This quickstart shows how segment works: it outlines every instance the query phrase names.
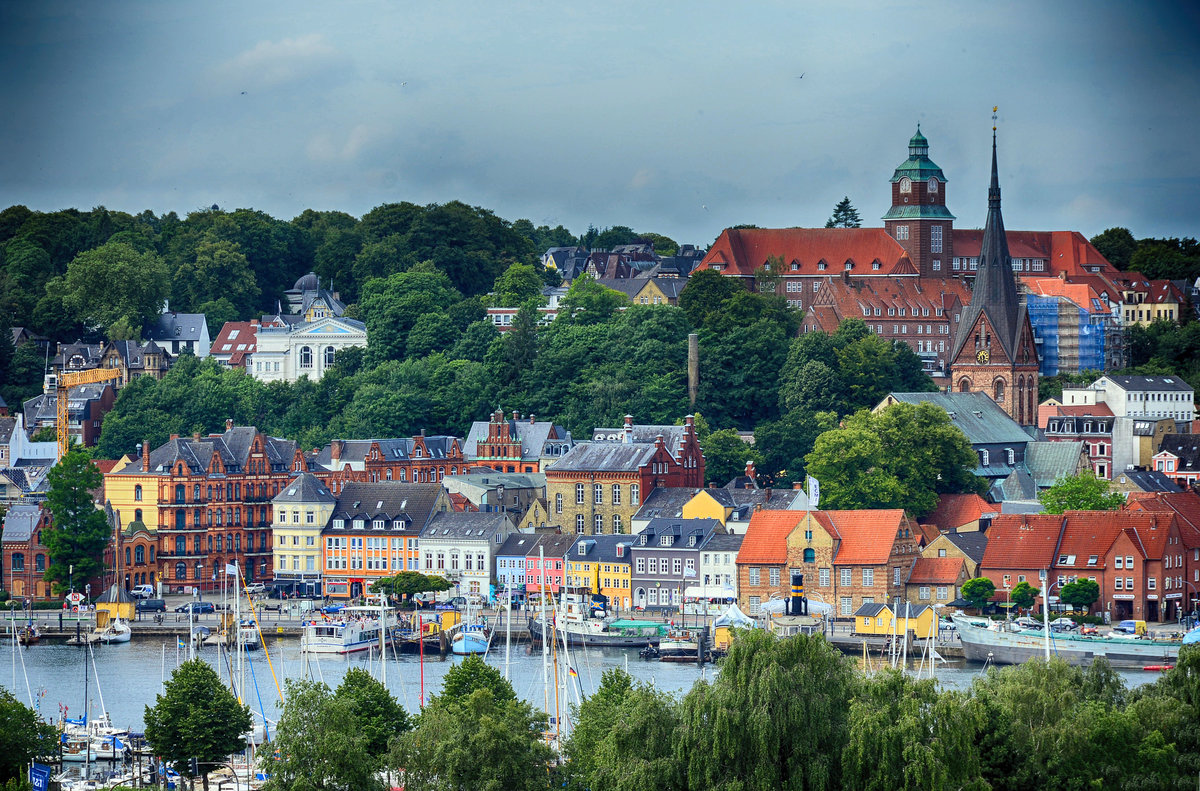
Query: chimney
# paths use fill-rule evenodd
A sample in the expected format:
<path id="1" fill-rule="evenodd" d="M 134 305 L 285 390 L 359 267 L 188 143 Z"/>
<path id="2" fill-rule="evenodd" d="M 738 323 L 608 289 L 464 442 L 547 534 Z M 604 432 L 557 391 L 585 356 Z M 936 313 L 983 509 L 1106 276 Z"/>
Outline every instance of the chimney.
<path id="1" fill-rule="evenodd" d="M 532 426 L 535 422 L 535 415 L 534 413 L 530 413 L 529 418 L 529 422 Z"/>
<path id="2" fill-rule="evenodd" d="M 143 441 L 142 446 L 142 470 L 146 472 L 150 471 L 150 450 L 148 439 Z"/>
<path id="3" fill-rule="evenodd" d="M 200 434 L 197 430 L 197 432 L 193 432 L 193 441 L 194 441 L 198 442 L 200 438 Z"/>
<path id="4" fill-rule="evenodd" d="M 687 367 L 688 389 L 689 405 L 694 408 L 697 399 L 698 391 L 699 368 L 698 333 L 690 333 L 688 336 L 688 346 Z"/>
<path id="5" fill-rule="evenodd" d="M 335 463 L 340 460 L 343 443 L 341 440 L 331 440 L 331 462 Z"/>
<path id="6" fill-rule="evenodd" d="M 664 443 L 663 434 L 657 434 L 656 438 L 654 443 L 656 448 L 662 448 Z"/>
<path id="7" fill-rule="evenodd" d="M 171 441 L 175 441 L 179 439 L 179 434 L 178 434 L 172 433 L 174 434 L 170 434 L 170 439 Z"/>
<path id="8" fill-rule="evenodd" d="M 752 482 L 755 480 L 755 469 L 754 464 L 752 460 L 747 460 L 746 462 L 744 475 Z"/>
<path id="9" fill-rule="evenodd" d="M 521 416 L 518 410 L 514 410 L 512 414 L 512 419 L 515 421 L 519 421 L 521 417 Z"/>
<path id="10" fill-rule="evenodd" d="M 802 491 L 804 487 L 803 481 L 798 481 L 793 483 L 793 491 Z"/>
<path id="11" fill-rule="evenodd" d="M 765 489 L 765 498 L 764 503 L 769 505 L 770 500 L 773 492 L 772 488 L 769 487 Z"/>
<path id="12" fill-rule="evenodd" d="M 626 429 L 631 429 L 633 425 L 633 416 L 627 413 L 624 417 L 624 425 Z"/>
<path id="13" fill-rule="evenodd" d="M 226 431 L 231 431 L 233 427 L 233 421 L 231 418 L 227 418 L 225 422 Z"/>

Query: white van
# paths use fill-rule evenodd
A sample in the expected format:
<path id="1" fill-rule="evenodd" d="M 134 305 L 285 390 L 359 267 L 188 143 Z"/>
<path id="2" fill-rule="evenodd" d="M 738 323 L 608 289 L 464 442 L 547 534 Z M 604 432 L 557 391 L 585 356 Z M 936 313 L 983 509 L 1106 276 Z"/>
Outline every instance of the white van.
<path id="1" fill-rule="evenodd" d="M 155 586 L 150 584 L 141 584 L 134 587 L 131 592 L 132 596 L 137 599 L 149 599 L 155 597 Z"/>

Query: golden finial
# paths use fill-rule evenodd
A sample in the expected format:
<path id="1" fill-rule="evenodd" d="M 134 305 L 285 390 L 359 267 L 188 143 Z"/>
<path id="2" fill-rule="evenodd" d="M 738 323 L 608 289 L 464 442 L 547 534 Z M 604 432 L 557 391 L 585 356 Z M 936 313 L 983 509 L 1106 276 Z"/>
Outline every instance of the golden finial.
<path id="1" fill-rule="evenodd" d="M 993 113 L 992 117 L 993 123 L 993 131 L 996 131 L 996 124 L 997 118 L 998 106 L 993 106 Z"/>

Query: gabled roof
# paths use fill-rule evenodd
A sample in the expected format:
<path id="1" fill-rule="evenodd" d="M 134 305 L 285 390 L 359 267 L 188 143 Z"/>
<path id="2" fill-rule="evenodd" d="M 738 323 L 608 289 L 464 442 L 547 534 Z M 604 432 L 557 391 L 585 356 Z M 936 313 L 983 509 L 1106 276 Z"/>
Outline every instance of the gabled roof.
<path id="1" fill-rule="evenodd" d="M 1032 296 L 1052 297 L 1066 299 L 1079 308 L 1086 311 L 1090 314 L 1107 315 L 1111 313 L 1107 304 L 1091 286 L 1085 283 L 1069 282 L 1059 278 L 1049 277 L 1021 277 L 1022 283 Z"/>
<path id="2" fill-rule="evenodd" d="M 963 559 L 958 557 L 918 557 L 911 568 L 908 579 L 908 584 L 940 585 L 952 585 L 956 583 L 965 566 Z"/>
<path id="3" fill-rule="evenodd" d="M 930 403 L 945 409 L 951 418 L 951 423 L 961 430 L 973 445 L 996 444 L 1021 445 L 1032 441 L 1032 437 L 1026 432 L 993 400 L 983 392 L 961 393 L 923 393 L 890 393 L 888 397 L 895 401 L 914 404 Z"/>
<path id="4" fill-rule="evenodd" d="M 522 461 L 534 461 L 540 458 L 547 441 L 572 442 L 570 432 L 563 427 L 547 421 L 535 421 L 528 419 L 509 419 L 510 435 L 519 439 L 522 447 Z M 478 443 L 486 441 L 489 435 L 489 421 L 474 421 L 462 445 L 463 456 L 469 459 L 478 457 Z"/>
<path id="5" fill-rule="evenodd" d="M 1150 392 L 1170 391 L 1193 393 L 1193 388 L 1179 376 L 1144 376 L 1107 374 L 1103 377 L 1125 391 Z"/>
<path id="6" fill-rule="evenodd" d="M 1026 448 L 1025 463 L 1038 488 L 1042 489 L 1050 487 L 1060 478 L 1074 475 L 1078 470 L 1085 445 L 1084 441 L 1067 441 L 1061 442 L 1035 441 L 1029 443 Z"/>
<path id="7" fill-rule="evenodd" d="M 564 558 L 579 537 L 574 534 L 550 533 L 539 534 L 539 539 L 536 546 L 532 547 L 527 553 L 527 557 L 538 557 L 543 553 L 546 558 Z M 629 536 L 624 536 L 626 541 L 630 540 Z"/>
<path id="8" fill-rule="evenodd" d="M 295 478 L 276 496 L 271 500 L 275 504 L 304 503 L 333 503 L 338 500 L 325 485 L 311 473 L 304 472 Z"/>
<path id="9" fill-rule="evenodd" d="M 1134 492 L 1129 494 L 1124 510 L 1155 512 L 1174 515 L 1181 534 L 1181 543 L 1190 549 L 1200 548 L 1200 495 L 1193 491 L 1188 491 L 1165 493 L 1152 493 Z"/>
<path id="10" fill-rule="evenodd" d="M 1126 470 L 1116 474 L 1126 479 L 1143 492 L 1160 492 L 1164 493 L 1179 492 L 1181 488 L 1169 477 L 1165 473 L 1154 470 Z"/>
<path id="11" fill-rule="evenodd" d="M 510 528 L 511 522 L 503 512 L 461 512 L 449 511 L 435 513 L 421 533 L 421 540 L 440 539 L 451 539 L 493 542 L 495 535 Z"/>
<path id="12" fill-rule="evenodd" d="M 315 454 L 313 461 L 327 469 L 336 470 L 348 463 L 364 463 L 373 445 L 377 444 L 382 455 L 382 462 L 401 461 L 416 458 L 414 454 L 418 441 L 413 438 L 391 438 L 385 439 L 332 440 Z M 425 459 L 443 459 L 453 453 L 453 444 L 457 441 L 456 437 L 445 435 L 430 435 L 419 438 L 429 455 L 419 457 Z M 333 443 L 338 443 L 339 456 L 337 462 L 333 460 Z"/>
<path id="13" fill-rule="evenodd" d="M 201 341 L 203 334 L 207 332 L 205 315 L 200 313 L 179 313 L 170 311 L 160 315 L 143 327 L 142 334 L 147 341 L 165 342 L 180 341 Z"/>
<path id="14" fill-rule="evenodd" d="M 659 538 L 663 536 L 673 536 L 677 541 L 670 546 L 674 549 L 698 549 L 707 537 L 718 531 L 725 530 L 717 519 L 705 518 L 679 519 L 673 518 L 652 518 L 637 536 L 634 543 L 634 547 L 650 548 L 657 547 Z M 693 538 L 695 542 L 690 548 L 686 543 Z M 641 543 L 645 538 L 645 545 Z"/>
<path id="15" fill-rule="evenodd" d="M 592 535 L 588 536 L 578 536 L 569 548 L 566 559 L 585 562 L 614 563 L 623 563 L 628 564 L 630 560 L 630 549 L 635 537 L 627 535 Z M 623 556 L 617 556 L 617 545 L 623 545 L 625 548 Z M 584 548 L 580 554 L 580 546 Z"/>
<path id="16" fill-rule="evenodd" d="M 886 611 L 890 611 L 888 607 L 882 603 L 871 602 L 862 604 L 854 613 L 854 617 L 875 617 Z"/>
<path id="17" fill-rule="evenodd" d="M 1176 467 L 1177 471 L 1189 471 L 1200 470 L 1200 435 L 1190 434 L 1168 434 L 1163 437 L 1159 453 L 1170 453 L 1177 457 L 1179 461 Z"/>
<path id="18" fill-rule="evenodd" d="M 407 523 L 405 529 L 420 530 L 428 524 L 434 513 L 443 490 L 439 484 L 433 483 L 426 484 L 390 481 L 373 483 L 347 482 L 338 495 L 332 514 L 332 519 L 352 520 L 358 518 L 365 520 L 369 529 L 370 521 L 378 517 L 384 518 L 389 530 L 392 521 L 402 519 Z"/>
<path id="19" fill-rule="evenodd" d="M 995 517 L 1001 510 L 977 494 L 942 494 L 934 511 L 919 521 L 928 524 L 932 524 L 946 530 L 954 529 L 977 521 L 983 518 Z"/>
<path id="20" fill-rule="evenodd" d="M 850 511 L 823 511 L 836 528 L 841 537 L 834 563 L 838 565 L 878 565 L 886 563 L 890 557 L 897 535 L 905 519 L 903 509 L 873 509 Z"/>
<path id="21" fill-rule="evenodd" d="M 28 542 L 31 538 L 41 517 L 41 510 L 38 506 L 26 504 L 17 504 L 9 507 L 3 521 L 2 542 Z"/>
<path id="22" fill-rule="evenodd" d="M 0 420 L 0 445 L 6 445 L 10 443 L 12 435 L 16 425 L 16 417 L 2 417 Z"/>
<path id="23" fill-rule="evenodd" d="M 638 521 L 656 517 L 681 518 L 684 505 L 693 499 L 700 490 L 693 487 L 657 487 L 650 492 L 633 518 Z"/>
<path id="24" fill-rule="evenodd" d="M 994 520 L 988 532 L 988 541 L 980 566 L 987 569 L 1038 569 L 1049 568 L 1055 559 L 1054 554 L 1062 524 L 1062 517 L 1058 515 L 1014 515 L 1002 514 Z"/>
<path id="25" fill-rule="evenodd" d="M 944 533 L 943 537 L 975 562 L 979 563 L 983 559 L 988 542 L 987 534 L 976 531 L 968 531 L 964 532 L 954 532 Z"/>
<path id="26" fill-rule="evenodd" d="M 511 533 L 496 551 L 496 556 L 525 557 L 536 551 L 536 547 L 545 534 L 521 533 Z"/>
<path id="27" fill-rule="evenodd" d="M 702 549 L 706 551 L 733 552 L 738 552 L 744 540 L 744 535 L 727 533 L 713 533 L 703 545 Z"/>
<path id="28" fill-rule="evenodd" d="M 782 564 L 787 562 L 787 537 L 791 532 L 808 514 L 803 511 L 786 511 L 762 510 L 754 513 L 750 521 L 737 557 L 737 564 Z"/>
<path id="29" fill-rule="evenodd" d="M 1054 277 L 1065 272 L 1072 281 L 1087 282 L 1095 287 L 1092 280 L 1077 280 L 1098 275 L 1113 276 L 1121 274 L 1083 235 L 1075 231 L 1018 231 L 1006 230 L 1005 234 L 1011 256 L 1018 258 L 1040 259 L 1046 262 L 1046 275 Z M 977 258 L 980 254 L 984 232 L 979 229 L 956 229 L 952 231 L 955 255 L 968 258 Z"/>
<path id="30" fill-rule="evenodd" d="M 726 488 L 709 487 L 698 491 L 708 495 L 730 511 L 729 518 L 738 521 L 746 519 L 754 509 L 760 507 L 764 510 L 787 510 L 799 493 L 790 489 Z"/>
<path id="31" fill-rule="evenodd" d="M 254 439 L 259 433 L 256 428 L 247 426 L 228 428 L 223 434 L 214 434 L 196 439 L 192 437 L 172 439 L 150 452 L 149 472 L 143 472 L 140 459 L 122 470 L 123 474 L 159 475 L 173 468 L 179 462 L 183 462 L 192 473 L 203 473 L 208 471 L 216 456 L 229 471 L 245 470 Z M 286 470 L 292 463 L 298 444 L 294 441 L 270 437 L 263 435 L 263 443 L 266 458 L 274 471 Z"/>
<path id="32" fill-rule="evenodd" d="M 590 442 L 577 445 L 550 465 L 548 470 L 552 472 L 565 471 L 600 471 L 633 472 L 638 470 L 652 459 L 657 450 L 656 445 L 640 443 L 627 444 L 617 443 L 596 443 Z"/>
<path id="33" fill-rule="evenodd" d="M 704 269 L 719 265 L 723 274 L 750 276 L 770 258 L 779 256 L 783 261 L 783 274 L 815 275 L 820 273 L 817 264 L 823 260 L 828 264 L 827 272 L 841 271 L 846 260 L 868 263 L 878 259 L 882 264 L 881 273 L 886 274 L 908 256 L 903 247 L 882 228 L 832 229 L 814 228 L 762 229 L 731 229 L 722 232 L 697 269 Z M 796 263 L 799 267 L 793 271 L 791 264 Z"/>
<path id="34" fill-rule="evenodd" d="M 218 357 L 228 357 L 230 364 L 236 366 L 247 355 L 253 354 L 256 350 L 257 331 L 259 326 L 258 322 L 247 322 L 231 321 L 224 324 L 211 345 L 211 353 Z"/>

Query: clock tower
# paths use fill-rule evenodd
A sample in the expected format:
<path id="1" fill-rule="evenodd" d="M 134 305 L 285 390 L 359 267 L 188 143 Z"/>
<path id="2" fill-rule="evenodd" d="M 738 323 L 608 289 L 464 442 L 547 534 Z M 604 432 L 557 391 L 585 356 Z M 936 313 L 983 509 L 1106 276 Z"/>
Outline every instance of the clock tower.
<path id="1" fill-rule="evenodd" d="M 903 247 L 922 277 L 944 278 L 951 276 L 950 267 L 953 252 L 952 229 L 954 217 L 946 207 L 946 179 L 941 169 L 928 158 L 929 145 L 918 124 L 916 134 L 909 140 L 909 158 L 897 167 L 891 180 L 892 206 L 883 217 L 885 230 Z"/>
<path id="2" fill-rule="evenodd" d="M 1013 419 L 1023 426 L 1035 425 L 1039 367 L 1038 355 L 1026 306 L 1019 299 L 1001 213 L 1001 197 L 998 177 L 995 128 L 993 128 L 992 170 L 988 198 L 988 211 L 971 301 L 961 315 L 950 354 L 952 387 L 959 392 L 984 392 L 994 399 Z"/>

